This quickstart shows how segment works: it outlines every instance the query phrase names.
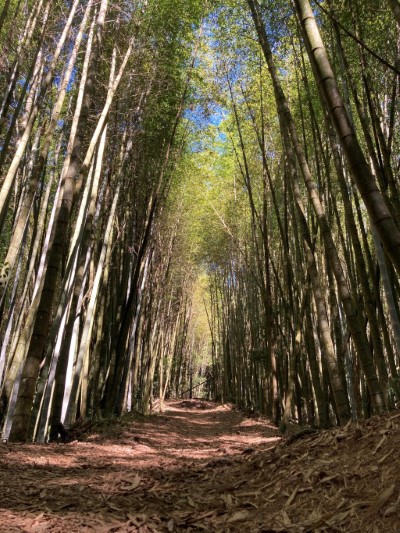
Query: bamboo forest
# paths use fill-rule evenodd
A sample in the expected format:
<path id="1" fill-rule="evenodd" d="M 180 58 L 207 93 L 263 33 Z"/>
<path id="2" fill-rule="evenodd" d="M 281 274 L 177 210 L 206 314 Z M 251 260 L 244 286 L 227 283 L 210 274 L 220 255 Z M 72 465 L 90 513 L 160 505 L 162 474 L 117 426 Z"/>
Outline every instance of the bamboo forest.
<path id="1" fill-rule="evenodd" d="M 0 532 L 197 532 L 399 532 L 400 489 L 400 0 L 0 0 Z"/>

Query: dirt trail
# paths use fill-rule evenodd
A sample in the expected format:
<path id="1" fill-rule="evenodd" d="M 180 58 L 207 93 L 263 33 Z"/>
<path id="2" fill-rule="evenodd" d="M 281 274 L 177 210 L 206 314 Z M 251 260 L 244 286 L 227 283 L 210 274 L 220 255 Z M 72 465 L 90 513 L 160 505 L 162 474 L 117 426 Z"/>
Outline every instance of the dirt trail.
<path id="1" fill-rule="evenodd" d="M 261 445 L 273 445 L 279 438 L 277 430 L 264 421 L 246 418 L 228 405 L 220 406 L 205 401 L 183 400 L 168 403 L 165 413 L 140 419 L 127 417 L 110 425 L 99 425 L 98 432 L 86 436 L 84 441 L 65 444 L 35 445 L 8 444 L 0 446 L 0 531 L 54 532 L 79 531 L 172 531 L 182 529 L 198 529 L 208 521 L 200 515 L 210 511 L 209 503 L 220 499 L 221 510 L 227 509 L 218 492 L 219 484 L 215 474 L 232 466 L 236 457 L 251 454 Z M 242 480 L 232 479 L 232 485 L 241 484 Z"/>
<path id="2" fill-rule="evenodd" d="M 357 424 L 282 440 L 276 429 L 263 419 L 247 418 L 231 407 L 193 400 L 169 402 L 165 413 L 144 418 L 127 417 L 99 424 L 79 441 L 66 444 L 38 445 L 7 444 L 0 446 L 0 532 L 198 532 L 287 532 L 292 533 L 321 532 L 388 533 L 400 531 L 400 413 L 396 412 Z"/>

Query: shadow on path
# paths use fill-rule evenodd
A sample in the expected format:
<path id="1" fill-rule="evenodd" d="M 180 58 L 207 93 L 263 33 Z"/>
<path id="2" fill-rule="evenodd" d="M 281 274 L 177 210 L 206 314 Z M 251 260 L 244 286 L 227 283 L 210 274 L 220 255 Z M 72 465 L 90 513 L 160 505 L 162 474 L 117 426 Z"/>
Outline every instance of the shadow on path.
<path id="1" fill-rule="evenodd" d="M 0 531 L 49 531 L 53 532 L 78 531 L 157 531 L 202 530 L 193 525 L 201 515 L 210 511 L 223 513 L 227 505 L 221 496 L 229 489 L 243 485 L 243 480 L 229 479 L 228 469 L 261 446 L 273 446 L 279 439 L 276 429 L 265 420 L 249 419 L 229 405 L 220 405 L 196 400 L 168 401 L 165 413 L 139 419 L 129 416 L 113 421 L 108 427 L 104 422 L 82 442 L 75 442 L 63 445 L 29 445 L 11 444 L 0 447 Z"/>

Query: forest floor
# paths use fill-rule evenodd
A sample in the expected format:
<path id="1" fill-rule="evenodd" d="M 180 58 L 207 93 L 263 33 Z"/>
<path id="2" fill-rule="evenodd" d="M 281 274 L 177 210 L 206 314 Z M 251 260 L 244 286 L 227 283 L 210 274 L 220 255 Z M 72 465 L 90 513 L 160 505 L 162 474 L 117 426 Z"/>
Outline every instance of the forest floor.
<path id="1" fill-rule="evenodd" d="M 396 412 L 342 428 L 308 434 L 298 433 L 283 437 L 266 419 L 246 417 L 230 405 L 220 405 L 198 400 L 169 401 L 165 413 L 144 418 L 128 416 L 112 421 L 103 421 L 81 435 L 80 439 L 64 444 L 4 444 L 0 446 L 0 532 L 198 532 L 354 532 L 399 532 L 400 524 L 400 413 Z"/>

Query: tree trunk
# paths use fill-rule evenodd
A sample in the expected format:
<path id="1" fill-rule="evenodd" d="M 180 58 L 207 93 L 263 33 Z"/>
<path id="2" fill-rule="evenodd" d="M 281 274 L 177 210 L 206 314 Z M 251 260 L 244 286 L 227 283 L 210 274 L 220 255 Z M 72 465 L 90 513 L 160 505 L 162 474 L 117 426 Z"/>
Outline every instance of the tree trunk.
<path id="1" fill-rule="evenodd" d="M 356 133 L 351 123 L 345 106 L 340 95 L 339 90 L 310 5 L 309 0 L 294 0 L 299 20 L 302 27 L 307 48 L 313 67 L 315 77 L 324 96 L 330 113 L 353 176 L 355 182 L 366 206 L 372 222 L 376 228 L 382 243 L 398 274 L 400 274 L 400 231 L 397 227 L 394 220 L 372 173 L 358 141 Z"/>

